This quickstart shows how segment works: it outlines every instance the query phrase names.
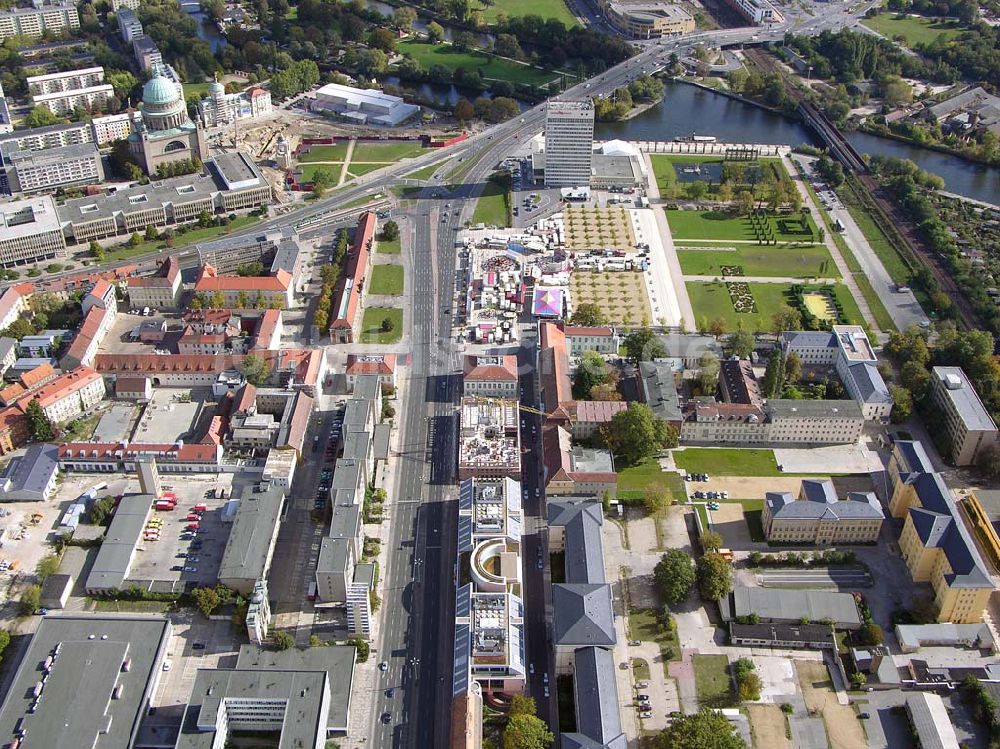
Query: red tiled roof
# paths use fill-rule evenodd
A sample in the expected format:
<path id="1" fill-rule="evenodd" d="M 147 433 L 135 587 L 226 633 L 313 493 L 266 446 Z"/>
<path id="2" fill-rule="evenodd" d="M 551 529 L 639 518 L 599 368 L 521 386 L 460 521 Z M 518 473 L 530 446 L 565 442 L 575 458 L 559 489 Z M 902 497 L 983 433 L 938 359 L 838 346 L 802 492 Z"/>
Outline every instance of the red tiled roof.
<path id="1" fill-rule="evenodd" d="M 281 321 L 282 315 L 280 310 L 270 309 L 266 309 L 257 324 L 253 349 L 264 348 L 270 345 L 270 340 Z"/>
<path id="2" fill-rule="evenodd" d="M 395 370 L 396 362 L 396 354 L 387 354 L 383 355 L 379 358 L 371 358 L 367 360 L 363 357 L 351 354 L 347 357 L 345 373 L 348 375 L 363 375 L 367 374 L 386 375 L 392 374 Z"/>
<path id="3" fill-rule="evenodd" d="M 0 411 L 0 431 L 16 431 L 19 429 L 27 430 L 27 423 L 25 415 L 15 406 L 11 406 Z"/>
<path id="4" fill-rule="evenodd" d="M 87 313 L 77 335 L 63 357 L 63 361 L 68 359 L 82 362 L 86 357 L 87 350 L 96 337 L 108 311 L 103 308 L 94 306 Z"/>
<path id="5" fill-rule="evenodd" d="M 243 413 L 247 412 L 255 405 L 256 399 L 256 388 L 253 384 L 247 383 L 239 391 L 237 400 L 235 401 L 232 413 Z"/>
<path id="6" fill-rule="evenodd" d="M 479 359 L 484 358 L 468 354 L 465 358 L 464 369 L 464 379 L 472 381 L 517 381 L 517 357 L 513 355 L 507 355 L 500 357 L 501 361 L 499 364 L 480 364 Z"/>
<path id="7" fill-rule="evenodd" d="M 609 423 L 615 414 L 628 409 L 627 403 L 620 401 L 575 401 L 573 406 L 570 410 L 571 416 L 576 422 L 597 423 Z"/>
<path id="8" fill-rule="evenodd" d="M 190 324 L 213 325 L 219 325 L 228 324 L 234 314 L 232 310 L 226 309 L 204 309 L 200 310 L 192 310 L 185 313 L 183 320 Z"/>
<path id="9" fill-rule="evenodd" d="M 172 287 L 180 272 L 179 262 L 172 256 L 161 264 L 156 274 L 138 277 L 129 280 L 128 284 L 130 288 L 168 288 Z"/>
<path id="10" fill-rule="evenodd" d="M 172 444 L 142 443 L 85 443 L 65 443 L 58 446 L 58 459 L 85 459 L 112 460 L 133 459 L 141 455 L 155 455 L 158 460 L 185 462 L 218 462 L 220 446 L 212 444 L 186 444 L 176 443 Z"/>
<path id="11" fill-rule="evenodd" d="M 17 305 L 21 302 L 22 294 L 13 287 L 8 287 L 0 297 L 0 319 L 12 312 Z"/>
<path id="12" fill-rule="evenodd" d="M 10 404 L 17 400 L 22 395 L 27 392 L 27 389 L 18 383 L 14 383 L 0 390 L 0 402 L 6 404 Z"/>
<path id="13" fill-rule="evenodd" d="M 607 326 L 588 327 L 584 326 L 574 326 L 566 325 L 564 328 L 565 335 L 574 336 L 604 336 L 609 337 L 613 336 L 614 332 L 612 328 Z"/>
<path id="14" fill-rule="evenodd" d="M 280 268 L 273 276 L 220 276 L 212 265 L 205 264 L 195 284 L 195 292 L 211 293 L 217 291 L 240 291 L 251 292 L 258 291 L 283 292 L 287 291 L 291 283 L 291 273 Z"/>
<path id="15" fill-rule="evenodd" d="M 46 362 L 20 375 L 19 381 L 25 390 L 29 390 L 56 375 L 55 369 L 50 364 Z"/>
<path id="16" fill-rule="evenodd" d="M 226 370 L 241 370 L 243 355 L 223 354 L 194 354 L 169 356 L 150 354 L 99 354 L 95 357 L 94 366 L 97 371 L 106 374 L 132 373 L 140 374 L 201 373 L 220 373 Z M 322 360 L 323 352 L 317 349 L 284 349 L 276 351 L 264 351 L 255 353 L 270 364 L 272 369 L 279 367 L 282 372 L 293 372 L 296 382 L 312 386 L 316 384 Z"/>
<path id="17" fill-rule="evenodd" d="M 304 443 L 306 434 L 314 403 L 314 399 L 305 393 L 301 392 L 296 396 L 296 401 L 290 418 L 286 440 L 286 444 L 300 451 Z"/>
<path id="18" fill-rule="evenodd" d="M 337 283 L 334 299 L 333 312 L 337 315 L 330 324 L 330 329 L 341 328 L 353 328 L 360 303 L 361 291 L 360 282 L 366 272 L 371 242 L 374 236 L 377 221 L 375 213 L 370 211 L 363 214 L 359 220 L 352 249 L 343 273 Z M 346 303 L 344 298 L 347 294 Z"/>
<path id="19" fill-rule="evenodd" d="M 99 278 L 95 283 L 89 294 L 94 296 L 103 299 L 112 291 L 111 285 L 105 278 Z"/>
<path id="20" fill-rule="evenodd" d="M 91 367 L 81 366 L 49 383 L 38 390 L 30 393 L 18 401 L 18 407 L 24 409 L 30 400 L 37 400 L 40 404 L 44 408 L 85 387 L 97 380 L 101 380 L 101 375 Z"/>
<path id="21" fill-rule="evenodd" d="M 145 391 L 146 385 L 149 381 L 147 377 L 118 377 L 115 383 L 116 394 L 129 393 L 141 393 Z"/>

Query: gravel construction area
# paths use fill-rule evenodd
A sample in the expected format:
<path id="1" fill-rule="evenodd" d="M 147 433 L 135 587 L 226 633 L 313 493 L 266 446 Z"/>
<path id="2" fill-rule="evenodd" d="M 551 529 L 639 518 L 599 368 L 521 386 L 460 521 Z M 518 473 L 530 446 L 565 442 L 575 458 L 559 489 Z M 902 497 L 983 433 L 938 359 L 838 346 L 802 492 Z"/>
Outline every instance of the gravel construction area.
<path id="1" fill-rule="evenodd" d="M 822 715 L 830 743 L 831 749 L 854 749 L 867 746 L 866 737 L 853 709 L 849 706 L 839 704 L 825 662 L 795 660 L 795 664 L 807 709 L 819 711 Z"/>
<path id="2" fill-rule="evenodd" d="M 750 722 L 754 746 L 769 749 L 791 749 L 792 745 L 785 732 L 785 717 L 778 705 L 750 704 L 745 706 Z"/>

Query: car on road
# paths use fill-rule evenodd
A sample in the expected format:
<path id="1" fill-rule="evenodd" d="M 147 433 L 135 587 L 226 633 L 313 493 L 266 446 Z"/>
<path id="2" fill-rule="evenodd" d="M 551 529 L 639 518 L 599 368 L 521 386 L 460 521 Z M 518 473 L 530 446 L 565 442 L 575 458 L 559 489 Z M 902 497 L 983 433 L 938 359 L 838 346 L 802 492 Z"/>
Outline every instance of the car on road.
<path id="1" fill-rule="evenodd" d="M 164 661 L 162 665 L 162 671 L 167 672 L 171 670 L 172 665 L 170 661 Z"/>
<path id="2" fill-rule="evenodd" d="M 384 672 L 388 670 L 388 663 L 384 661 L 380 662 L 378 666 L 379 670 Z"/>
<path id="3" fill-rule="evenodd" d="M 195 650 L 204 650 L 207 646 L 203 643 L 194 643 L 191 647 Z"/>
<path id="4" fill-rule="evenodd" d="M 860 712 L 857 716 L 858 720 L 863 720 L 870 719 L 870 714 L 866 712 Z"/>
<path id="5" fill-rule="evenodd" d="M 649 699 L 649 695 L 640 693 L 641 694 L 637 694 L 637 700 L 640 702 L 649 702 L 650 698 Z"/>
<path id="6" fill-rule="evenodd" d="M 641 646 L 642 642 L 639 640 L 630 640 L 628 644 L 633 647 L 637 646 Z"/>
<path id="7" fill-rule="evenodd" d="M 635 685 L 637 689 L 649 688 L 648 687 L 648 682 L 639 682 Z"/>
<path id="8" fill-rule="evenodd" d="M 543 563 L 541 559 L 537 559 L 537 569 L 539 570 L 543 570 Z"/>
<path id="9" fill-rule="evenodd" d="M 178 572 L 180 572 L 184 571 L 184 567 L 181 565 L 175 565 L 171 567 L 171 571 Z"/>
<path id="10" fill-rule="evenodd" d="M 535 671 L 535 667 L 533 663 L 529 664 L 529 673 L 530 675 L 534 675 Z"/>
<path id="11" fill-rule="evenodd" d="M 388 688 L 385 692 L 385 696 L 388 698 L 393 698 L 394 696 L 394 692 L 395 692 L 394 688 Z"/>
<path id="12" fill-rule="evenodd" d="M 544 686 L 543 689 L 543 694 L 545 698 L 549 698 L 550 696 L 550 690 L 548 686 Z"/>
<path id="13" fill-rule="evenodd" d="M 549 676 L 547 671 L 543 673 L 543 683 L 547 685 L 549 682 Z"/>
<path id="14" fill-rule="evenodd" d="M 391 714 L 387 712 L 382 714 L 380 718 L 381 722 L 385 725 L 389 725 L 391 721 Z"/>

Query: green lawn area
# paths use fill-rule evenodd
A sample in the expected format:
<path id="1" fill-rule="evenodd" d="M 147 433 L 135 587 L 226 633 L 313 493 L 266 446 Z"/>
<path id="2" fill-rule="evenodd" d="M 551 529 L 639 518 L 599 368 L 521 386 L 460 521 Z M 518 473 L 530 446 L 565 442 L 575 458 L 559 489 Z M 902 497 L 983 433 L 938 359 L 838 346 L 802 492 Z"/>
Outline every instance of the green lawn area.
<path id="1" fill-rule="evenodd" d="M 244 227 L 263 220 L 258 216 L 239 216 L 225 227 L 196 228 L 182 234 L 175 234 L 173 250 L 190 244 L 218 238 Z M 143 254 L 158 251 L 165 252 L 169 251 L 163 240 L 153 240 L 143 242 L 133 248 L 122 244 L 106 251 L 106 261 L 123 260 Z"/>
<path id="2" fill-rule="evenodd" d="M 686 448 L 673 451 L 674 460 L 678 468 L 690 473 L 705 473 L 709 475 L 762 477 L 783 475 L 778 470 L 772 449 L 737 448 Z"/>
<path id="3" fill-rule="evenodd" d="M 493 181 L 488 181 L 476 205 L 472 219 L 472 224 L 482 223 L 499 227 L 508 227 L 508 216 L 506 192 L 500 185 Z"/>
<path id="4" fill-rule="evenodd" d="M 861 21 L 864 25 L 890 39 L 900 36 L 904 37 L 906 46 L 913 48 L 918 44 L 930 44 L 940 37 L 945 41 L 949 41 L 955 38 L 963 31 L 963 27 L 959 21 L 907 15 L 900 19 L 896 13 L 884 13 L 872 18 L 868 18 Z"/>
<path id="5" fill-rule="evenodd" d="M 508 61 L 498 59 L 477 53 L 460 51 L 448 44 L 433 44 L 425 41 L 405 40 L 399 42 L 397 46 L 398 52 L 410 56 L 419 62 L 424 69 L 429 69 L 435 65 L 442 65 L 453 71 L 460 67 L 480 70 L 484 78 L 498 80 L 507 80 L 514 84 L 546 85 L 556 78 L 555 73 Z M 497 12 L 508 12 L 505 6 L 497 6 Z"/>
<path id="6" fill-rule="evenodd" d="M 728 669 L 728 658 L 724 655 L 699 655 L 692 655 L 692 664 L 696 681 L 696 690 L 699 707 L 722 708 L 732 706 L 733 698 L 730 675 Z"/>
<path id="7" fill-rule="evenodd" d="M 113 601 L 94 599 L 89 599 L 92 606 L 91 610 L 99 612 L 124 613 L 164 614 L 171 609 L 173 604 L 169 602 L 151 601 Z"/>
<path id="8" fill-rule="evenodd" d="M 376 170 L 391 166 L 391 163 L 379 163 L 371 162 L 359 163 L 352 161 L 348 167 L 348 172 L 355 176 L 360 176 Z"/>
<path id="9" fill-rule="evenodd" d="M 376 246 L 377 253 L 386 254 L 401 254 L 401 242 L 398 237 L 394 240 L 378 240 Z"/>
<path id="10" fill-rule="evenodd" d="M 408 174 L 404 177 L 413 179 L 424 180 L 430 179 L 437 170 L 442 166 L 441 161 Z"/>
<path id="11" fill-rule="evenodd" d="M 348 142 L 344 141 L 330 145 L 316 145 L 309 147 L 308 152 L 302 153 L 299 158 L 299 161 L 304 163 L 321 161 L 328 162 L 341 162 L 345 160 L 348 148 Z"/>
<path id="12" fill-rule="evenodd" d="M 750 218 L 715 210 L 699 211 L 665 210 L 672 236 L 676 240 L 723 241 L 757 241 Z M 810 242 L 819 236 L 811 216 L 807 218 L 808 231 L 799 231 L 798 214 L 785 217 L 769 216 L 768 218 L 774 237 L 780 242 Z M 781 231 L 783 222 L 786 231 Z"/>
<path id="13" fill-rule="evenodd" d="M 649 681 L 651 674 L 648 663 L 644 659 L 638 658 L 632 658 L 631 662 L 633 670 L 633 676 L 636 681 Z"/>
<path id="14" fill-rule="evenodd" d="M 697 321 L 708 321 L 718 318 L 724 319 L 731 330 L 739 328 L 753 332 L 766 332 L 770 330 L 774 313 L 784 306 L 791 306 L 791 301 L 787 294 L 790 284 L 761 282 L 749 284 L 758 311 L 751 313 L 737 313 L 733 307 L 725 282 L 688 281 L 686 285 Z M 864 320 L 857 305 L 846 286 L 839 283 L 833 285 L 834 294 L 843 306 L 848 323 L 863 325 Z"/>
<path id="15" fill-rule="evenodd" d="M 403 269 L 402 265 L 375 265 L 373 271 L 368 291 L 372 294 L 387 295 L 402 295 L 404 286 Z"/>
<path id="16" fill-rule="evenodd" d="M 685 275 L 722 276 L 722 266 L 741 266 L 745 276 L 799 277 L 803 278 L 818 277 L 828 278 L 839 277 L 838 270 L 827 249 L 822 245 L 810 245 L 792 246 L 788 245 L 770 246 L 742 245 L 732 250 L 707 251 L 703 250 L 686 250 L 682 247 L 677 248 L 682 271 Z"/>
<path id="17" fill-rule="evenodd" d="M 315 173 L 320 170 L 326 170 L 333 174 L 333 183 L 336 184 L 339 180 L 342 168 L 342 163 L 319 164 L 311 163 L 303 163 L 298 168 L 301 172 L 300 182 L 308 183 L 313 181 Z"/>
<path id="18" fill-rule="evenodd" d="M 420 141 L 379 142 L 358 141 L 351 156 L 352 161 L 371 162 L 395 162 L 407 158 L 418 156 L 432 149 L 422 147 Z"/>
<path id="19" fill-rule="evenodd" d="M 686 500 L 686 492 L 682 481 L 676 472 L 665 472 L 661 470 L 657 459 L 653 458 L 643 462 L 638 465 L 622 469 L 618 473 L 618 497 L 627 500 L 641 497 L 643 492 L 650 486 L 656 486 L 670 492 L 675 499 Z"/>
<path id="20" fill-rule="evenodd" d="M 677 659 L 680 655 L 676 633 L 676 624 L 672 630 L 666 630 L 661 626 L 653 609 L 631 609 L 628 618 L 628 639 L 649 642 L 656 642 L 660 647 L 665 676 L 668 668 L 669 661 Z M 640 677 L 637 673 L 635 678 L 643 680 L 648 679 L 648 664 L 646 677 Z"/>
<path id="21" fill-rule="evenodd" d="M 183 86 L 184 94 L 185 98 L 196 95 L 200 98 L 204 98 L 207 94 L 210 82 L 204 82 L 184 83 Z"/>
<path id="22" fill-rule="evenodd" d="M 403 329 L 403 312 L 402 308 L 375 307 L 365 308 L 359 343 L 394 343 L 401 339 Z M 382 321 L 387 318 L 392 321 L 392 329 L 387 332 L 381 330 Z"/>
<path id="23" fill-rule="evenodd" d="M 657 154 L 650 157 L 654 175 L 659 188 L 663 190 L 677 183 L 677 174 L 674 164 L 723 164 L 725 159 L 712 155 L 686 154 Z M 769 165 L 777 170 L 779 177 L 787 179 L 789 175 L 782 160 L 778 158 L 763 158 L 755 162 L 745 162 L 746 164 Z"/>
<path id="24" fill-rule="evenodd" d="M 533 15 L 539 16 L 544 20 L 552 19 L 561 21 L 567 28 L 580 25 L 578 21 L 569 10 L 564 0 L 503 0 L 502 3 L 492 2 L 488 4 L 474 4 L 474 10 L 481 12 L 486 22 L 492 22 L 502 13 L 510 17 Z"/>

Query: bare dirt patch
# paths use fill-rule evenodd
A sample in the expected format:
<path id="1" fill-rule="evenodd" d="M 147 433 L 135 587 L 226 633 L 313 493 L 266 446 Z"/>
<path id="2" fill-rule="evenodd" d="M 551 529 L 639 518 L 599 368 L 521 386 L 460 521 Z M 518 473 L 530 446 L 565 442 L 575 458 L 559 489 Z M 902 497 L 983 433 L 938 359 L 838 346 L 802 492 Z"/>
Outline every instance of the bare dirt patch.
<path id="1" fill-rule="evenodd" d="M 866 746 L 867 742 L 862 728 L 853 710 L 848 706 L 839 704 L 825 663 L 817 661 L 808 661 L 794 660 L 807 708 L 822 715 L 832 749 L 854 749 Z"/>
<path id="2" fill-rule="evenodd" d="M 751 704 L 745 706 L 750 722 L 754 746 L 769 749 L 791 749 L 792 745 L 785 732 L 785 716 L 777 705 Z"/>

